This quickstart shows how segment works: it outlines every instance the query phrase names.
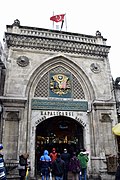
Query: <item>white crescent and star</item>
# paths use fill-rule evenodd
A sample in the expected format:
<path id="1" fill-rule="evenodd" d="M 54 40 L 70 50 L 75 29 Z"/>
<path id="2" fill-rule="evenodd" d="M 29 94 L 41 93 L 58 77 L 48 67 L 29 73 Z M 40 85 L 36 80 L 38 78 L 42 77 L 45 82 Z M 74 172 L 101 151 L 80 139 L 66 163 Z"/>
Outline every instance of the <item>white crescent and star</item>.
<path id="1" fill-rule="evenodd" d="M 60 15 L 56 15 L 56 18 L 57 22 L 61 21 L 62 20 L 62 16 Z"/>

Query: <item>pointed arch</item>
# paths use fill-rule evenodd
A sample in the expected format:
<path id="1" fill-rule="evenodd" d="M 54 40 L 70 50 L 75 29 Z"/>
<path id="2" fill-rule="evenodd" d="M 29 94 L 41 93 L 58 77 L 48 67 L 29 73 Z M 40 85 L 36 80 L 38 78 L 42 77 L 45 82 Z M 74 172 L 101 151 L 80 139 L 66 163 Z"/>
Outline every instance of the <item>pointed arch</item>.
<path id="1" fill-rule="evenodd" d="M 91 83 L 83 70 L 76 64 L 73 61 L 62 55 L 58 55 L 60 56 L 55 56 L 51 58 L 49 58 L 35 70 L 30 79 L 26 90 L 26 95 L 32 98 L 33 96 L 34 98 L 34 94 L 37 84 L 39 83 L 40 79 L 42 79 L 47 72 L 51 71 L 51 70 L 60 66 L 62 67 L 73 74 L 74 78 L 75 77 L 82 87 L 82 90 L 83 88 L 85 94 L 85 98 L 88 100 L 94 99 L 94 95 L 95 95 L 93 87 Z"/>

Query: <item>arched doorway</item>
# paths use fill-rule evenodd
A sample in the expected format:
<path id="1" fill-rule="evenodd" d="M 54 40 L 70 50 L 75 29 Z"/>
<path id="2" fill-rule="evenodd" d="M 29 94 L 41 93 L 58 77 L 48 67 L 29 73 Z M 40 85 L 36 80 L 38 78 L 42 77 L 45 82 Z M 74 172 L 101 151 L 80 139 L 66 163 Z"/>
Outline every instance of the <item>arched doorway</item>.
<path id="1" fill-rule="evenodd" d="M 54 116 L 56 117 L 52 117 L 45 120 L 39 124 L 37 125 L 36 130 L 36 159 L 35 157 L 36 161 L 37 171 L 36 173 L 38 173 L 39 169 L 38 165 L 40 156 L 42 155 L 44 150 L 47 149 L 50 153 L 52 149 L 54 146 L 58 152 L 62 153 L 64 148 L 67 148 L 69 153 L 72 154 L 73 151 L 79 152 L 80 149 L 83 148 L 84 144 L 83 135 L 83 126 L 79 123 L 73 119 L 69 117 L 61 116 Z"/>
<path id="2" fill-rule="evenodd" d="M 30 89 L 28 89 L 29 93 L 30 103 L 31 101 L 30 107 L 31 107 L 29 112 L 31 117 L 30 119 L 30 123 L 28 123 L 28 129 L 31 130 L 29 138 L 31 143 L 27 145 L 30 147 L 31 160 L 31 164 L 35 164 L 34 165 L 31 171 L 31 176 L 34 176 L 37 168 L 36 167 L 37 148 L 40 152 L 39 157 L 43 153 L 43 149 L 47 148 L 50 152 L 53 144 L 54 146 L 58 146 L 58 151 L 62 151 L 64 146 L 70 147 L 73 146 L 75 150 L 82 148 L 84 143 L 85 148 L 90 152 L 90 122 L 91 116 L 88 116 L 87 109 L 88 111 L 88 104 L 89 100 L 93 99 L 92 97 L 94 93 L 92 86 L 88 78 L 84 73 L 81 68 L 72 62 L 72 61 L 61 56 L 59 56 L 51 59 L 48 59 L 42 64 L 36 70 L 31 77 L 30 83 L 29 85 Z M 55 75 L 58 78 L 64 77 L 69 81 L 68 85 L 71 85 L 69 90 L 69 97 L 66 90 L 67 88 L 65 80 L 65 87 L 57 87 L 57 92 L 52 90 L 56 88 L 54 85 L 57 83 L 53 80 Z M 57 124 L 62 120 L 62 124 L 67 121 L 72 124 L 70 128 L 66 128 L 66 123 L 63 127 Z M 84 130 L 84 142 L 83 141 L 83 128 Z M 53 127 L 53 123 L 58 125 L 55 125 Z M 58 130 L 52 129 L 54 127 Z M 51 63 L 54 63 L 53 67 Z M 44 133 L 43 129 L 45 131 L 45 135 Z M 70 132 L 67 130 L 70 129 Z"/>

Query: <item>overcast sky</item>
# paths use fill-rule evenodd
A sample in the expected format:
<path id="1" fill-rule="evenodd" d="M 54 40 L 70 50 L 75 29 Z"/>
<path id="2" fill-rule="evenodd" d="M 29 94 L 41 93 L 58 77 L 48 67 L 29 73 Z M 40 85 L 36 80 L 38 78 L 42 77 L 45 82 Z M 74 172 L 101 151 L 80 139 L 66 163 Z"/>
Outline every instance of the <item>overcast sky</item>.
<path id="1" fill-rule="evenodd" d="M 4 31 L 6 31 L 6 25 L 11 25 L 15 19 L 19 19 L 22 26 L 28 26 L 51 29 L 53 28 L 53 23 L 49 20 L 54 11 L 54 15 L 66 13 L 66 23 L 64 23 L 63 31 L 67 29 L 68 32 L 73 32 L 90 35 L 95 35 L 96 31 L 99 30 L 103 37 L 107 39 L 107 45 L 111 46 L 109 57 L 112 75 L 114 79 L 120 76 L 120 44 L 119 46 L 120 40 L 120 19 L 119 21 L 120 15 L 120 0 L 2 0 L 0 3 L 0 41 L 3 42 Z"/>

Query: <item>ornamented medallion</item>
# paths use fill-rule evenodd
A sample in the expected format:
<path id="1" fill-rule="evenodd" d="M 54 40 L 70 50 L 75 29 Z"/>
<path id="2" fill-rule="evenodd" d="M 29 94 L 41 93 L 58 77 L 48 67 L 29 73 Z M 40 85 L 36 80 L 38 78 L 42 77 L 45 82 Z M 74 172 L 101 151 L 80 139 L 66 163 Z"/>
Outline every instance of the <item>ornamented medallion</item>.
<path id="1" fill-rule="evenodd" d="M 55 74 L 57 75 L 53 75 L 51 78 L 50 83 L 50 90 L 56 94 L 60 96 L 64 95 L 70 92 L 71 88 L 71 82 L 69 78 L 69 77 L 66 76 L 62 74 Z"/>
<path id="2" fill-rule="evenodd" d="M 90 67 L 91 71 L 95 73 L 99 73 L 101 70 L 100 71 L 100 66 L 96 63 L 92 63 Z"/>
<path id="3" fill-rule="evenodd" d="M 18 65 L 24 67 L 28 65 L 29 64 L 29 60 L 28 57 L 24 56 L 20 56 L 19 58 L 18 56 L 17 63 Z"/>

